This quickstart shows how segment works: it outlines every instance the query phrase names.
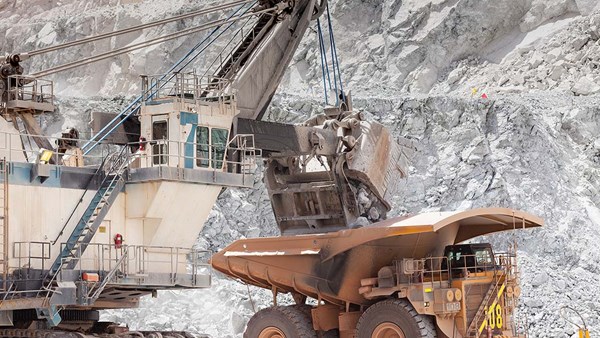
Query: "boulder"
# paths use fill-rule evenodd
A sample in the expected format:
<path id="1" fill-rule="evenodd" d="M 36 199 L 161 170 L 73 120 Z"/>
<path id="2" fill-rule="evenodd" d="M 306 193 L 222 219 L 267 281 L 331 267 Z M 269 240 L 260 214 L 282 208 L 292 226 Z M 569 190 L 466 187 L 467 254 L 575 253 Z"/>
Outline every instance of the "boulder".
<path id="1" fill-rule="evenodd" d="M 586 76 L 583 76 L 575 83 L 571 90 L 575 96 L 585 96 L 594 94 L 600 92 L 600 86 L 592 80 Z"/>

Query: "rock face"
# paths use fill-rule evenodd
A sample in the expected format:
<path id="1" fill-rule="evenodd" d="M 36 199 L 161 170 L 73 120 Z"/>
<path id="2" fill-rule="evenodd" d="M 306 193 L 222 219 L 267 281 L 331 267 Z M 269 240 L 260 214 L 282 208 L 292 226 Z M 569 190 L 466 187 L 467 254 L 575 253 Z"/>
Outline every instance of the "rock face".
<path id="1" fill-rule="evenodd" d="M 483 239 L 502 249 L 517 241 L 523 281 L 523 299 L 519 312 L 526 317 L 530 337 L 571 337 L 576 330 L 559 317 L 558 310 L 563 304 L 579 308 L 592 331 L 600 331 L 599 302 L 594 291 L 600 288 L 600 252 L 597 248 L 600 237 L 600 117 L 600 14 L 597 0 L 507 0 L 487 1 L 465 0 L 335 0 L 330 4 L 345 85 L 353 90 L 354 108 L 387 125 L 396 137 L 408 137 L 416 148 L 408 175 L 393 200 L 391 216 L 430 210 L 451 210 L 498 205 L 525 210 L 545 218 L 546 226 L 540 230 L 497 235 Z M 182 0 L 67 0 L 59 1 L 0 1 L 0 44 L 4 53 L 26 51 L 169 16 L 197 8 L 198 4 Z M 195 35 L 54 76 L 60 98 L 60 113 L 46 116 L 42 122 L 48 133 L 56 133 L 69 125 L 85 129 L 90 110 L 115 111 L 129 100 L 122 98 L 138 92 L 138 74 L 162 72 L 203 35 Z M 140 309 L 103 313 L 104 319 L 127 322 L 134 328 L 187 330 L 222 338 L 240 337 L 247 319 L 258 309 L 269 304 L 269 293 L 216 275 L 214 288 L 190 293 L 159 293 L 159 299 L 145 299 Z M 198 247 L 218 250 L 237 238 L 278 235 L 265 188 L 258 178 L 252 190 L 230 189 L 221 196 L 198 240 Z M 300 123 L 322 108 L 321 69 L 315 32 L 309 32 L 302 43 L 267 114 L 269 120 Z M 33 59 L 26 66 L 35 71 L 200 23 L 185 21 Z M 195 66 L 200 70 L 209 57 L 199 60 Z"/>
<path id="2" fill-rule="evenodd" d="M 354 104 L 369 117 L 387 125 L 395 136 L 409 137 L 416 151 L 412 158 L 409 176 L 401 185 L 393 199 L 391 216 L 439 210 L 455 210 L 480 207 L 499 206 L 525 210 L 546 219 L 546 226 L 538 230 L 500 234 L 481 239 L 490 242 L 500 251 L 517 242 L 524 294 L 519 312 L 527 320 L 529 334 L 533 337 L 570 337 L 574 329 L 562 320 L 556 310 L 564 305 L 574 305 L 580 310 L 592 328 L 600 327 L 596 295 L 587 291 L 600 287 L 597 275 L 600 271 L 600 254 L 595 245 L 600 239 L 600 198 L 600 151 L 597 145 L 600 133 L 600 97 L 571 97 L 548 94 L 506 95 L 496 100 L 489 100 L 442 96 L 420 98 L 400 96 L 392 99 L 356 98 Z M 231 240 L 248 236 L 278 234 L 264 186 L 258 181 L 254 190 L 230 190 L 218 201 L 198 243 L 201 247 L 215 249 L 225 246 Z M 317 112 L 318 103 L 301 97 L 280 94 L 266 115 L 271 119 L 290 122 L 299 121 L 304 106 L 311 105 Z M 253 312 L 248 306 L 248 293 L 243 285 L 217 278 L 216 292 L 232 291 L 239 300 L 223 299 L 229 307 L 221 309 L 226 315 L 233 308 L 247 318 Z M 196 327 L 209 328 L 207 332 L 220 337 L 237 337 L 234 327 L 241 318 L 225 316 L 217 322 L 203 320 Z M 250 288 L 256 307 L 269 306 L 268 292 Z M 162 299 L 144 302 L 143 313 L 162 313 Z M 137 316 L 135 310 L 109 317 L 122 320 Z M 201 296 L 209 302 L 219 301 L 219 296 L 203 291 Z M 133 321 L 144 326 L 142 318 Z M 180 299 L 168 295 L 168 300 Z"/>

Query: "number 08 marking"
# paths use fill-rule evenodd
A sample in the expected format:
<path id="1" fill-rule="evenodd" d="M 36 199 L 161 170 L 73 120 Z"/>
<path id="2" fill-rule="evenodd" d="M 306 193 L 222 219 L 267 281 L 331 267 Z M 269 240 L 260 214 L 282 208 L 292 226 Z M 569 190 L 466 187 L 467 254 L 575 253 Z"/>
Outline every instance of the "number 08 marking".
<path id="1" fill-rule="evenodd" d="M 489 309 L 489 327 L 501 329 L 503 325 L 502 309 L 500 304 L 496 304 L 496 306 Z"/>

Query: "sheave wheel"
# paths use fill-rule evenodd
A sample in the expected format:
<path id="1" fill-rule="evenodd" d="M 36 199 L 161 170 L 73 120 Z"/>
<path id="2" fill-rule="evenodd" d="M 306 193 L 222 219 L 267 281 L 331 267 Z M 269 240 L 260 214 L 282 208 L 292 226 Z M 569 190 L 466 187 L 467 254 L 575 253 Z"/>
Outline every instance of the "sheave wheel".
<path id="1" fill-rule="evenodd" d="M 294 306 L 278 306 L 264 309 L 256 313 L 249 321 L 243 338 L 317 338 L 316 333 L 312 326 L 312 321 L 306 311 Z"/>
<path id="2" fill-rule="evenodd" d="M 357 325 L 357 338 L 437 338 L 435 327 L 431 317 L 419 315 L 408 301 L 399 299 L 387 299 L 375 304 L 371 306 L 362 314 Z"/>

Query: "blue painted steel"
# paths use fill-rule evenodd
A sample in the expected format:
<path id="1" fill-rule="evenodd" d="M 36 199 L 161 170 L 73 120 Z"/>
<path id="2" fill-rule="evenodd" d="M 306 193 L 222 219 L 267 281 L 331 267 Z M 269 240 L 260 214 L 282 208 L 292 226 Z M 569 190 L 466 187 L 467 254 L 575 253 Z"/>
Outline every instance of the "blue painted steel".
<path id="1" fill-rule="evenodd" d="M 49 308 L 36 309 L 39 318 L 45 318 L 48 323 L 50 327 L 55 327 L 59 325 L 62 320 L 57 307 L 51 304 Z"/>
<path id="2" fill-rule="evenodd" d="M 31 175 L 32 168 L 34 164 L 22 162 L 12 162 L 9 164 L 10 168 L 8 178 L 10 184 L 30 186 L 40 186 L 52 188 L 84 189 L 87 187 L 90 177 L 94 175 L 95 169 L 72 167 L 67 167 L 50 165 L 50 176 L 42 183 L 39 177 L 32 180 Z"/>
<path id="3" fill-rule="evenodd" d="M 194 165 L 195 147 L 195 141 L 197 126 L 197 122 L 192 125 L 191 130 L 186 141 L 184 148 L 184 167 L 189 169 L 193 169 Z"/>
<path id="4" fill-rule="evenodd" d="M 191 113 L 185 112 L 180 112 L 180 125 L 185 126 L 183 125 L 192 124 L 197 124 L 198 122 L 198 114 Z"/>
<path id="5" fill-rule="evenodd" d="M 104 215 L 103 210 L 108 207 L 120 191 L 116 188 L 122 180 L 120 173 L 115 175 L 105 176 L 99 188 L 95 193 L 80 219 L 73 230 L 60 254 L 50 268 L 49 275 L 54 275 L 60 271 L 65 265 L 74 264 L 73 259 L 78 260 L 88 244 L 100 223 L 99 222 Z M 78 203 L 81 204 L 84 198 Z M 101 202 L 105 205 L 100 206 Z M 92 233 L 92 236 L 87 235 Z"/>
<path id="6" fill-rule="evenodd" d="M 185 142 L 184 147 L 184 167 L 189 169 L 193 169 L 194 165 L 195 146 L 195 142 L 196 130 L 198 124 L 199 118 L 198 114 L 196 114 L 185 112 L 180 112 L 180 124 L 183 126 L 187 125 L 191 125 L 191 129 Z"/>
<path id="7" fill-rule="evenodd" d="M 60 268 L 64 260 L 72 256 L 72 251 L 79 242 L 85 230 L 95 211 L 106 193 L 114 185 L 113 183 L 117 180 L 109 180 L 110 184 L 106 186 L 102 186 L 95 194 L 70 236 L 60 254 L 53 264 L 50 270 L 50 274 L 56 273 Z"/>

